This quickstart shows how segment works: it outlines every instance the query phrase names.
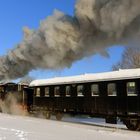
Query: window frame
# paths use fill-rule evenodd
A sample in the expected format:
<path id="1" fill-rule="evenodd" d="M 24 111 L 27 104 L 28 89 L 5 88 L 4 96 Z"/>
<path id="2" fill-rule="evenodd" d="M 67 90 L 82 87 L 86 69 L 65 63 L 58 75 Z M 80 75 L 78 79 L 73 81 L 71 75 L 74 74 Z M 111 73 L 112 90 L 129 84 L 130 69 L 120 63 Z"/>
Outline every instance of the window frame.
<path id="1" fill-rule="evenodd" d="M 60 90 L 60 86 L 55 86 L 54 89 L 54 97 L 60 97 Z M 57 90 L 59 91 L 59 94 L 56 94 L 56 90 Z M 59 89 L 57 89 L 57 88 L 58 88 Z"/>
<path id="2" fill-rule="evenodd" d="M 18 84 L 18 91 L 22 91 L 22 85 L 20 84 Z"/>
<path id="3" fill-rule="evenodd" d="M 84 85 L 82 84 L 78 85 L 77 86 L 77 90 L 76 88 L 77 92 L 77 97 L 83 97 L 84 95 Z M 78 94 L 81 92 L 79 91 L 78 90 L 78 89 L 81 85 L 82 89 L 82 93 L 81 91 L 82 94 Z M 79 90 L 80 90 L 80 89 L 79 88 Z"/>
<path id="4" fill-rule="evenodd" d="M 50 95 L 50 87 L 48 86 L 44 88 L 44 97 L 49 97 Z M 46 89 L 48 89 L 47 92 L 46 91 Z M 48 94 L 45 93 L 47 93 L 48 91 Z"/>
<path id="5" fill-rule="evenodd" d="M 117 84 L 113 82 L 112 83 L 108 83 L 107 86 L 107 96 L 117 96 Z M 109 94 L 109 86 L 112 85 L 116 85 L 114 86 L 115 90 L 116 91 L 112 91 L 112 93 L 115 92 L 115 94 Z"/>
<path id="6" fill-rule="evenodd" d="M 94 83 L 92 84 L 91 85 L 91 95 L 92 97 L 97 96 L 99 96 L 100 93 L 99 88 L 99 84 Z M 92 87 L 96 85 L 97 87 L 97 92 L 98 90 L 97 94 L 93 94 L 93 90 L 94 88 Z"/>
<path id="7" fill-rule="evenodd" d="M 35 97 L 41 97 L 41 88 L 39 87 L 36 88 Z M 39 92 L 39 93 L 38 94 L 38 92 Z"/>
<path id="8" fill-rule="evenodd" d="M 65 95 L 66 97 L 70 97 L 71 95 L 71 86 L 69 85 L 68 84 L 65 88 Z M 69 87 L 69 94 L 67 94 L 67 87 Z"/>
<path id="9" fill-rule="evenodd" d="M 4 91 L 4 87 L 2 86 L 0 86 L 0 93 L 3 93 Z"/>
<path id="10" fill-rule="evenodd" d="M 130 82 L 126 82 L 126 92 L 127 96 L 138 96 L 137 92 L 137 88 L 136 83 L 135 81 L 128 81 Z M 134 90 L 135 93 L 128 93 L 131 91 L 128 91 L 128 84 L 131 84 L 129 83 L 134 83 L 135 92 Z"/>

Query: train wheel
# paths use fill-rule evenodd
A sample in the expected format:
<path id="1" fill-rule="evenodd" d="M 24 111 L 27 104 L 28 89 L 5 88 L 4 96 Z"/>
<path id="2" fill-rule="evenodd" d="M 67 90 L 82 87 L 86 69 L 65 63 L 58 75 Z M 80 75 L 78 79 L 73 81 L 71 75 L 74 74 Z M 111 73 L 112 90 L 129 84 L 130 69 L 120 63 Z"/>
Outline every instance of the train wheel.
<path id="1" fill-rule="evenodd" d="M 46 119 L 50 119 L 51 118 L 51 114 L 48 110 L 45 115 L 46 117 Z"/>
<path id="2" fill-rule="evenodd" d="M 59 112 L 57 112 L 56 115 L 56 119 L 60 121 L 60 119 L 61 121 L 63 117 L 63 113 Z"/>
<path id="3" fill-rule="evenodd" d="M 126 126 L 129 130 L 133 130 L 136 131 L 140 130 L 140 120 L 136 119 L 127 119 L 129 120 L 125 120 L 123 121 Z"/>

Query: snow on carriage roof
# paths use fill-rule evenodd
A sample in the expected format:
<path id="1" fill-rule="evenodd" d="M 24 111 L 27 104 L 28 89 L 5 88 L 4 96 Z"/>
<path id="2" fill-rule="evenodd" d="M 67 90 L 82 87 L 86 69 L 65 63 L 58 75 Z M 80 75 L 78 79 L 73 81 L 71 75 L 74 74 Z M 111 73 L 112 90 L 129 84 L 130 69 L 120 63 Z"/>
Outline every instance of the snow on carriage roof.
<path id="1" fill-rule="evenodd" d="M 53 85 L 65 84 L 76 83 L 93 82 L 103 81 L 118 80 L 125 79 L 140 78 L 140 68 L 136 69 L 129 69 L 114 71 L 100 73 L 88 74 L 74 76 L 62 77 L 58 77 L 46 79 L 36 80 L 32 81 L 29 86 L 31 87 L 36 86 Z"/>

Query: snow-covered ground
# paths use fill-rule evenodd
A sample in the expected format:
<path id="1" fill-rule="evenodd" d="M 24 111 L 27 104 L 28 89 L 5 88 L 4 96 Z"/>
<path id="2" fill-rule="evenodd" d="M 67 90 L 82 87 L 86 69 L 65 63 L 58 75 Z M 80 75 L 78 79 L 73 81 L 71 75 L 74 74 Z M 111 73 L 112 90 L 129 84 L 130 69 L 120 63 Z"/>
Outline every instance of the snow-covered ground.
<path id="1" fill-rule="evenodd" d="M 78 124 L 73 124 L 65 122 L 61 122 L 53 120 L 48 120 L 35 118 L 29 117 L 15 116 L 3 114 L 0 114 L 0 140 L 139 140 L 140 138 L 140 132 L 136 132 L 126 131 L 118 129 L 109 130 L 103 129 L 99 129 L 98 127 Z"/>

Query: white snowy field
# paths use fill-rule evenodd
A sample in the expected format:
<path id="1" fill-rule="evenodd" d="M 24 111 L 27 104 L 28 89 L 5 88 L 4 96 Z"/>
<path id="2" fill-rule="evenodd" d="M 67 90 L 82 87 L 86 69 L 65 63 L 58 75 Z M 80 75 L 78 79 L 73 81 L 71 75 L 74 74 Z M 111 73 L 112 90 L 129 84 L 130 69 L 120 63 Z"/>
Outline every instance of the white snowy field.
<path id="1" fill-rule="evenodd" d="M 111 130 L 101 129 L 101 131 L 98 127 L 78 124 L 73 124 L 65 122 L 60 122 L 58 121 L 41 119 L 29 117 L 15 116 L 4 114 L 0 114 L 0 140 L 139 140 L 140 138 L 140 132 L 134 132 L 121 130 L 117 129 Z"/>

